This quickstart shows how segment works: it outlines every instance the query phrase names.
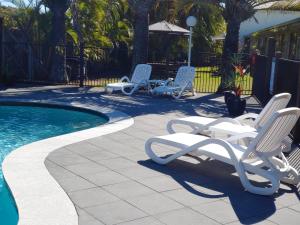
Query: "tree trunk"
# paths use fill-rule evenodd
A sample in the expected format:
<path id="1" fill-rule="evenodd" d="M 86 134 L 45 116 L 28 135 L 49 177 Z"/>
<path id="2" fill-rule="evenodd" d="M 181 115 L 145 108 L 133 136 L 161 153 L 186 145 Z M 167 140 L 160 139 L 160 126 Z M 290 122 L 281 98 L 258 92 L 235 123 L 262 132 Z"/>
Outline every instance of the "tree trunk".
<path id="1" fill-rule="evenodd" d="M 60 82 L 66 82 L 67 80 L 67 75 L 65 70 L 66 66 L 65 55 L 66 54 L 65 47 L 65 29 L 66 31 L 65 24 L 65 15 L 66 9 L 60 6 L 60 4 L 56 4 L 51 8 L 52 14 L 52 36 L 51 41 L 52 55 L 52 59 L 50 75 L 50 79 L 51 81 Z"/>
<path id="2" fill-rule="evenodd" d="M 144 9 L 145 10 L 136 10 L 135 15 L 134 33 L 133 48 L 134 48 L 133 55 L 133 69 L 137 64 L 146 63 L 147 63 L 148 59 L 148 50 L 149 30 L 148 31 L 149 22 L 148 11 Z"/>
<path id="3" fill-rule="evenodd" d="M 218 89 L 218 92 L 221 93 L 226 90 L 232 88 L 232 83 L 231 85 L 228 81 L 232 80 L 233 72 L 232 68 L 233 69 L 231 61 L 232 56 L 236 53 L 238 53 L 239 40 L 239 36 L 240 24 L 242 23 L 234 18 L 230 18 L 227 22 L 227 32 L 224 43 L 222 59 L 222 76 L 221 83 Z"/>

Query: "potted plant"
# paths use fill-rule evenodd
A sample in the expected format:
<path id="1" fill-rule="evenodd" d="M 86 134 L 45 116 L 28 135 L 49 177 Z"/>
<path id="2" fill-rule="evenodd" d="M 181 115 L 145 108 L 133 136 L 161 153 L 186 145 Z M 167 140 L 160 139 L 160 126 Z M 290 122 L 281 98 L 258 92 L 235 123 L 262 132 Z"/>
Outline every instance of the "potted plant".
<path id="1" fill-rule="evenodd" d="M 246 100 L 242 98 L 241 97 L 243 90 L 247 68 L 244 68 L 244 67 L 241 62 L 241 56 L 236 54 L 232 59 L 231 61 L 232 65 L 232 73 L 229 80 L 228 81 L 227 88 L 228 86 L 228 91 L 224 92 L 224 96 L 226 105 L 230 116 L 235 117 L 242 115 L 244 113 L 246 106 Z"/>

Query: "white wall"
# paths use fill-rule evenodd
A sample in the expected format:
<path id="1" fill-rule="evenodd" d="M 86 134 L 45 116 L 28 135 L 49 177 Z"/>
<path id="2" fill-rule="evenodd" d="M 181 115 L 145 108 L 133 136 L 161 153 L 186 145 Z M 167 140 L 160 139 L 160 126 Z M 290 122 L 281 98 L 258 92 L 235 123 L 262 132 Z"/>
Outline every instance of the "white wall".
<path id="1" fill-rule="evenodd" d="M 280 24 L 299 18 L 300 18 L 300 12 L 285 11 L 275 10 L 258 10 L 255 15 L 255 19 L 256 18 L 258 22 L 257 22 L 252 18 L 242 23 L 240 29 L 240 40 L 243 40 L 245 36 L 247 36 L 254 32 L 262 30 Z"/>

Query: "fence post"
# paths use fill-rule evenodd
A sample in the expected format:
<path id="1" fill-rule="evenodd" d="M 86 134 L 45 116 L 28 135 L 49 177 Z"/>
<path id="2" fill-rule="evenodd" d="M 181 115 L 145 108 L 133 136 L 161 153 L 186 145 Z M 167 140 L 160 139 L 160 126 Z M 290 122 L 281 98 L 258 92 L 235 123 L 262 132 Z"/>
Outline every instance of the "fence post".
<path id="1" fill-rule="evenodd" d="M 294 136 L 294 140 L 296 143 L 300 143 L 300 119 L 299 119 L 295 127 Z M 300 91 L 298 88 L 297 93 L 292 93 L 295 94 L 296 94 L 296 106 L 300 108 Z M 297 86 L 300 87 L 300 67 L 299 65 L 298 73 Z"/>
<path id="2" fill-rule="evenodd" d="M 0 80 L 3 80 L 3 70 L 2 66 L 3 54 L 3 41 L 2 43 L 3 39 L 3 19 L 4 18 L 0 17 Z"/>
<path id="3" fill-rule="evenodd" d="M 276 57 L 272 57 L 271 70 L 270 75 L 269 90 L 269 94 L 272 95 L 273 95 L 275 91 L 276 79 L 276 71 L 277 59 Z"/>
<path id="4" fill-rule="evenodd" d="M 28 51 L 28 63 L 27 61 L 28 65 L 28 80 L 31 81 L 33 80 L 33 57 L 32 52 L 32 48 L 29 44 L 27 45 Z"/>
<path id="5" fill-rule="evenodd" d="M 266 84 L 270 84 L 268 85 L 269 89 L 269 94 L 272 95 L 273 89 L 272 91 L 275 79 L 275 69 L 276 59 L 274 59 L 276 46 L 276 42 L 275 38 L 271 37 L 268 38 L 267 47 L 267 57 L 268 57 L 266 66 L 267 66 L 265 79 Z"/>
<path id="6" fill-rule="evenodd" d="M 80 42 L 80 47 L 79 45 L 80 51 L 80 74 L 79 76 L 80 82 L 79 86 L 82 87 L 84 86 L 84 43 L 82 42 Z"/>

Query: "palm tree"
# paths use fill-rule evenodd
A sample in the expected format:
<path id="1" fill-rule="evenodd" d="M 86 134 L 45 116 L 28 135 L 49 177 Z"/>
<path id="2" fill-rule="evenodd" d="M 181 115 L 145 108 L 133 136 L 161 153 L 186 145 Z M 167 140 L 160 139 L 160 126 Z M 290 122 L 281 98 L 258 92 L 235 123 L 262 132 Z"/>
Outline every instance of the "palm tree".
<path id="1" fill-rule="evenodd" d="M 12 27 L 14 22 L 15 24 L 21 32 L 20 33 L 20 37 L 16 36 L 13 38 L 20 42 L 34 42 L 37 35 L 32 31 L 37 28 L 36 27 L 36 22 L 39 18 L 42 2 L 38 0 L 5 0 L 3 1 L 9 3 L 13 5 L 18 9 L 13 11 L 12 15 L 9 20 L 13 20 L 14 21 L 9 21 Z"/>
<path id="2" fill-rule="evenodd" d="M 128 0 L 129 5 L 133 13 L 134 19 L 134 29 L 133 50 L 133 67 L 137 64 L 142 63 L 146 63 L 148 58 L 148 38 L 149 32 L 148 28 L 149 24 L 149 13 L 151 9 L 156 1 L 157 0 Z"/>
<path id="3" fill-rule="evenodd" d="M 67 77 L 65 69 L 65 52 L 64 48 L 66 36 L 66 12 L 70 5 L 71 1 L 69 0 L 44 0 L 43 3 L 50 9 L 52 16 L 51 44 L 52 54 L 52 60 L 50 74 L 50 80 L 57 82 L 63 82 L 67 81 Z"/>
<path id="4" fill-rule="evenodd" d="M 154 5 L 154 6 L 150 12 L 150 21 L 152 22 L 156 22 L 164 20 L 166 20 L 171 23 L 175 23 L 177 18 L 178 9 L 177 8 L 177 3 L 181 0 L 168 0 L 160 1 L 162 0 L 157 0 Z"/>

